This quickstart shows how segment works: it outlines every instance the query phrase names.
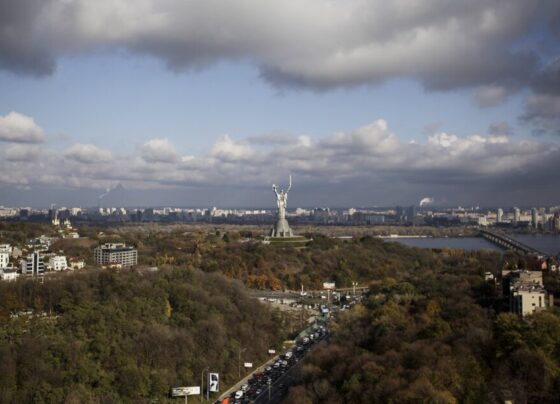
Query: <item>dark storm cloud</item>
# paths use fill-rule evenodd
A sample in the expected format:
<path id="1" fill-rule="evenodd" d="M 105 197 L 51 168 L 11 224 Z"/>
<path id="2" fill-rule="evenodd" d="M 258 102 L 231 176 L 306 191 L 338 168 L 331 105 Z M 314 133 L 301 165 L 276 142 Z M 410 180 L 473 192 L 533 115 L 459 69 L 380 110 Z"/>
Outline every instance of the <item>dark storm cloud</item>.
<path id="1" fill-rule="evenodd" d="M 0 0 L 0 67 L 14 72 L 40 76 L 52 74 L 55 67 L 55 60 L 57 56 L 57 49 L 51 49 L 44 43 L 38 28 L 38 21 L 44 8 L 48 8 L 52 3 L 47 0 L 20 0 L 16 1 L 6 0 Z"/>
<path id="2" fill-rule="evenodd" d="M 508 123 L 504 121 L 500 122 L 496 122 L 491 124 L 488 129 L 488 133 L 492 135 L 503 135 L 508 136 L 512 135 L 514 131 L 512 127 L 509 123 Z"/>
<path id="3" fill-rule="evenodd" d="M 536 75 L 532 81 L 532 88 L 535 93 L 544 94 L 549 94 L 560 95 L 560 58 L 557 58 L 548 64 Z"/>
<path id="4" fill-rule="evenodd" d="M 277 85 L 324 89 L 378 82 L 397 77 L 412 77 L 422 82 L 426 88 L 440 90 L 483 85 L 522 86 L 537 66 L 537 59 L 532 49 L 515 47 L 548 16 L 557 15 L 559 6 L 552 0 L 528 1 L 522 0 L 474 0 L 470 1 L 426 0 L 419 2 L 374 0 L 335 2 L 325 0 L 295 1 L 234 0 L 226 2 L 215 0 L 187 2 L 176 0 L 109 1 L 3 0 L 0 4 L 0 63 L 5 69 L 30 74 L 50 74 L 56 59 L 62 55 L 86 52 L 97 47 L 121 49 L 157 56 L 175 71 L 198 69 L 220 60 L 242 58 L 252 60 L 260 67 L 264 78 Z"/>
<path id="5" fill-rule="evenodd" d="M 533 133 L 538 135 L 547 133 L 560 134 L 560 58 L 556 58 L 546 65 L 538 72 L 534 75 L 531 84 L 532 93 L 526 99 L 524 112 L 520 118 L 521 121 L 530 125 L 533 129 Z"/>

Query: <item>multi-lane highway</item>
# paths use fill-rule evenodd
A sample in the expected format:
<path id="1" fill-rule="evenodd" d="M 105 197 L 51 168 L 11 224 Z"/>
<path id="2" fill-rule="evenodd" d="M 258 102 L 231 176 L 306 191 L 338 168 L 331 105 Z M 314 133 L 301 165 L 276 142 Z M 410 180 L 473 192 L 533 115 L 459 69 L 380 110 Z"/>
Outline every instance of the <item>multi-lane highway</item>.
<path id="1" fill-rule="evenodd" d="M 331 310 L 330 313 L 326 305 L 321 305 L 321 309 L 325 308 L 326 314 L 319 317 L 322 323 L 316 322 L 301 333 L 295 345 L 283 352 L 253 373 L 243 379 L 221 396 L 217 403 L 230 404 L 249 404 L 280 403 L 285 397 L 289 389 L 296 381 L 297 369 L 303 359 L 320 343 L 328 339 L 329 333 L 325 319 L 336 315 L 336 312 L 350 309 L 363 298 L 362 294 L 355 296 L 347 296 L 329 306 Z M 271 293 L 281 293 L 283 292 L 267 292 Z M 267 298 L 273 298 L 269 294 Z M 278 298 L 278 294 L 273 297 Z"/>
<path id="2" fill-rule="evenodd" d="M 305 336 L 296 341 L 296 345 L 277 357 L 275 361 L 271 363 L 263 369 L 255 372 L 236 390 L 229 393 L 227 397 L 223 397 L 217 402 L 226 403 L 246 404 L 253 403 L 257 404 L 272 403 L 279 403 L 285 396 L 289 387 L 294 383 L 297 368 L 302 359 L 320 342 L 324 340 L 329 334 L 327 328 L 324 326 L 315 325 L 309 329 Z"/>

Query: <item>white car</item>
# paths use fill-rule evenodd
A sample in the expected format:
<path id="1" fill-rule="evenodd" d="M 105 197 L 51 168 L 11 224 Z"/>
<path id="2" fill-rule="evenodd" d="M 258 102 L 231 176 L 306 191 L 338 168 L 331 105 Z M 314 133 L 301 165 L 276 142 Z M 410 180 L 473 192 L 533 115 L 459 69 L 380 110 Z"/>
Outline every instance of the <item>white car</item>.
<path id="1" fill-rule="evenodd" d="M 235 395 L 235 399 L 239 399 L 243 397 L 243 393 L 244 394 L 242 390 L 240 390 L 236 392 Z"/>

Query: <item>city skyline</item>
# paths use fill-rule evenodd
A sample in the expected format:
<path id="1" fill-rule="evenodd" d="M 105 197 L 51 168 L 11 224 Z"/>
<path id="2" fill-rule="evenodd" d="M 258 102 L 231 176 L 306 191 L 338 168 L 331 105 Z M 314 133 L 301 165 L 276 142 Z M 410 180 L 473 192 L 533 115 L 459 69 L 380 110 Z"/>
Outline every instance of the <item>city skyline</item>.
<path id="1" fill-rule="evenodd" d="M 466 6 L 459 2 L 426 1 L 413 6 L 401 2 L 361 1 L 338 2 L 314 0 L 304 6 L 291 2 L 154 2 L 71 2 L 26 0 L 0 6 L 0 144 L 0 206 L 96 205 L 98 196 L 122 183 L 125 206 L 270 206 L 268 187 L 292 174 L 298 191 L 290 196 L 292 206 L 367 206 L 411 205 L 428 196 L 438 205 L 535 206 L 553 205 L 559 203 L 560 137 L 560 6 L 553 1 L 478 1 Z"/>

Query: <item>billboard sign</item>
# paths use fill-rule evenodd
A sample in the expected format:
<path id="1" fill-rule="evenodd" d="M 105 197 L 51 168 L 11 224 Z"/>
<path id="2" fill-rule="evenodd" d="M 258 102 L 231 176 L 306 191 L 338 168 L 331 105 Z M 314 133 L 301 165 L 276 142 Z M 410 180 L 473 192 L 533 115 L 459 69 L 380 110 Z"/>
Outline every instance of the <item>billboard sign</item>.
<path id="1" fill-rule="evenodd" d="M 252 368 L 253 366 L 253 364 L 248 362 L 245 362 L 244 365 L 245 368 Z"/>
<path id="2" fill-rule="evenodd" d="M 210 392 L 218 392 L 219 390 L 219 374 L 217 373 L 209 373 L 208 376 L 208 388 Z"/>
<path id="3" fill-rule="evenodd" d="M 276 350 L 272 349 L 269 349 L 268 352 L 268 354 L 272 354 L 271 355 L 276 353 Z"/>
<path id="4" fill-rule="evenodd" d="M 323 289 L 330 290 L 334 290 L 335 288 L 335 282 L 324 282 L 323 285 Z"/>
<path id="5" fill-rule="evenodd" d="M 178 387 L 172 388 L 171 393 L 172 397 L 182 397 L 190 395 L 200 395 L 200 386 L 192 386 L 190 387 Z"/>

